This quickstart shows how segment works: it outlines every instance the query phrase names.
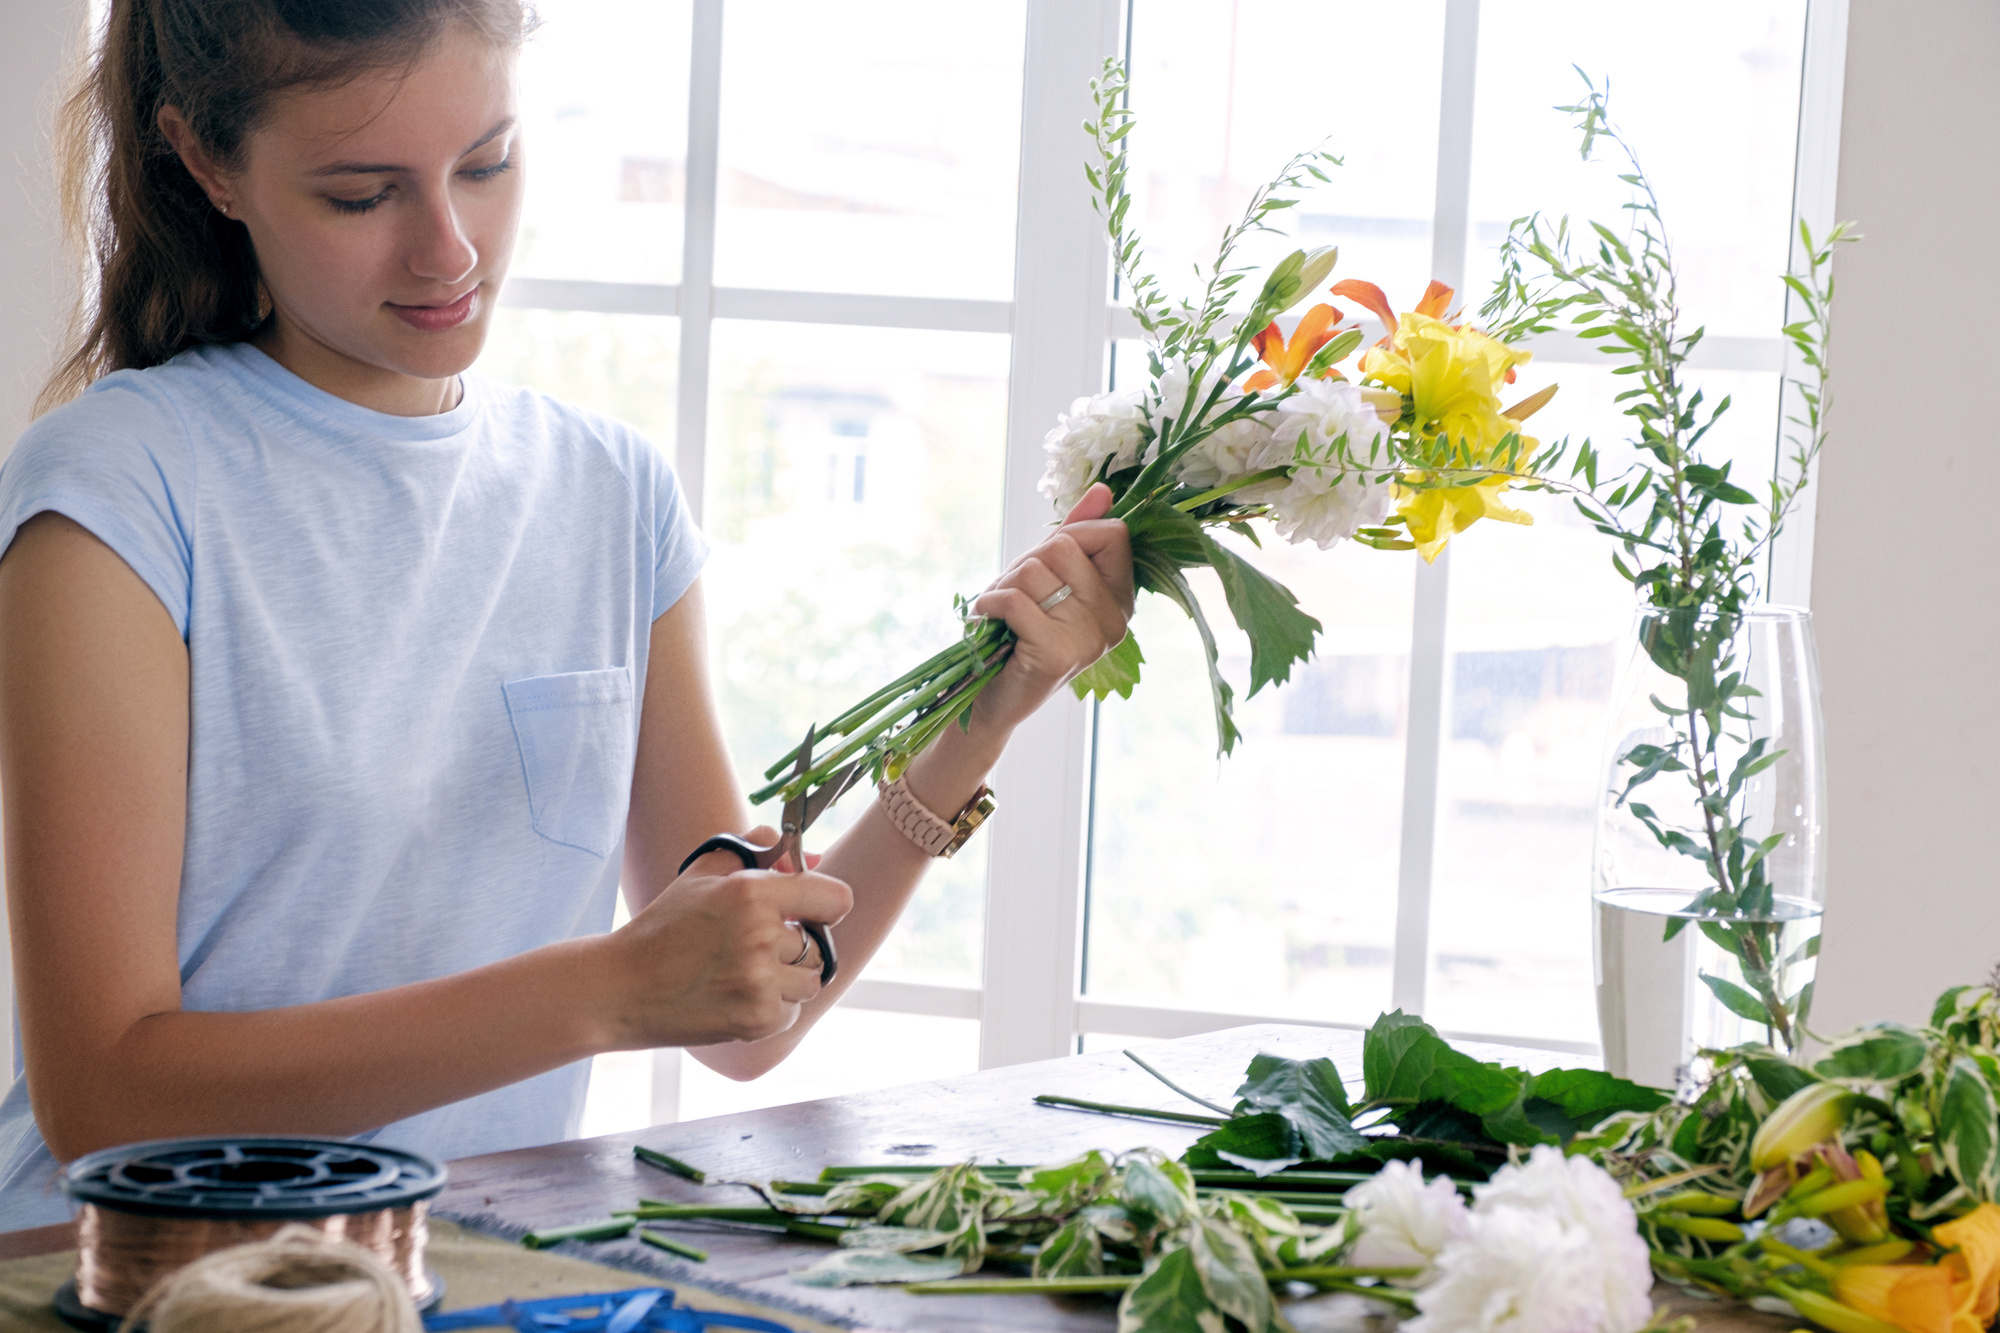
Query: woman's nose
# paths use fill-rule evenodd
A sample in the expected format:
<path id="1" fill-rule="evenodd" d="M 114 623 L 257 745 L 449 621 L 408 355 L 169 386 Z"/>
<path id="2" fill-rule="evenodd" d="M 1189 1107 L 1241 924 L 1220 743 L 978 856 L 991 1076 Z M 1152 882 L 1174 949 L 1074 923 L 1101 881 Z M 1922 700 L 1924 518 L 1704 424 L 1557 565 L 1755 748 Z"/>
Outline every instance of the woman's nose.
<path id="1" fill-rule="evenodd" d="M 478 252 L 465 230 L 448 192 L 429 200 L 417 217 L 417 236 L 412 237 L 408 263 L 414 275 L 449 284 L 460 282 L 471 273 L 478 260 Z"/>

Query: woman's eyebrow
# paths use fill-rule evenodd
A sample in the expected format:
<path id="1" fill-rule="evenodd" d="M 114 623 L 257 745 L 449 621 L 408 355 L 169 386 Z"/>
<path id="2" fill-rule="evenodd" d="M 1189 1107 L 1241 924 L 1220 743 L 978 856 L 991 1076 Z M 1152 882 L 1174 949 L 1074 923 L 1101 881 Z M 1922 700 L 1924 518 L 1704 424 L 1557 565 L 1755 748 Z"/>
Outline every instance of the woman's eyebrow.
<path id="1" fill-rule="evenodd" d="M 311 172 L 312 177 L 351 175 L 408 174 L 411 169 L 392 164 L 343 161 L 330 164 Z M 514 126 L 516 118 L 509 116 L 498 122 L 460 154 L 461 158 L 474 152 Z"/>

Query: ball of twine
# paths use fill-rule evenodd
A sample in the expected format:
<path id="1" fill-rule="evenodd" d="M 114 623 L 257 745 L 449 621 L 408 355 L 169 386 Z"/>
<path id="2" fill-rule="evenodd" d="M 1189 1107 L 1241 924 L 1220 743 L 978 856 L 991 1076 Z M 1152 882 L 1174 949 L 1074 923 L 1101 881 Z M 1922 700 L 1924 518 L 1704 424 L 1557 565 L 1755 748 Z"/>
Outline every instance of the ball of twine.
<path id="1" fill-rule="evenodd" d="M 121 1328 L 130 1331 L 144 1321 L 154 1333 L 421 1333 L 421 1323 L 404 1282 L 377 1255 L 362 1247 L 334 1239 L 313 1228 L 291 1224 L 265 1240 L 219 1250 L 193 1262 L 161 1281 L 130 1313 Z"/>

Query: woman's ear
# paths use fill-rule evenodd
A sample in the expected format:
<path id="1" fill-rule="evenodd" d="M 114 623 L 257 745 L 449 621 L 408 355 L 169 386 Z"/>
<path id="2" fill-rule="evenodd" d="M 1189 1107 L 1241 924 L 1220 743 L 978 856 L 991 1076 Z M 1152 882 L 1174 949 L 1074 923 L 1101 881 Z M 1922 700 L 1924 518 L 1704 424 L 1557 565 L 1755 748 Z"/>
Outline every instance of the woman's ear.
<path id="1" fill-rule="evenodd" d="M 174 149 L 185 167 L 208 196 L 217 210 L 226 216 L 231 214 L 231 200 L 228 182 L 209 157 L 178 107 L 169 104 L 161 107 L 157 119 L 158 128 Z"/>

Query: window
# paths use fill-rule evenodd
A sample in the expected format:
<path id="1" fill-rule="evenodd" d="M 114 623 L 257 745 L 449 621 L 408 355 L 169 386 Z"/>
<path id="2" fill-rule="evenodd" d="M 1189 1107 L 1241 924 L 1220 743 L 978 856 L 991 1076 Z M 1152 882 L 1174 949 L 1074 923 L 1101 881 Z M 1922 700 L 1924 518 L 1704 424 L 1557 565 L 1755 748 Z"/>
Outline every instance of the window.
<path id="1" fill-rule="evenodd" d="M 1346 164 L 1291 215 L 1295 239 L 1259 238 L 1259 262 L 1296 243 L 1341 245 L 1340 275 L 1373 278 L 1403 307 L 1436 275 L 1477 303 L 1507 221 L 1530 208 L 1615 218 L 1621 187 L 1574 157 L 1571 60 L 1613 80 L 1614 106 L 1657 176 L 1685 270 L 1688 322 L 1708 325 L 1699 371 L 1733 400 L 1730 443 L 1742 474 L 1772 465 L 1782 362 L 1780 269 L 1794 212 L 1824 220 L 1840 15 L 1794 0 L 1599 5 L 1583 0 L 1236 0 L 1036 0 L 949 7 L 885 0 L 843 10 L 796 0 L 541 0 L 544 26 L 523 59 L 531 200 L 513 278 L 482 368 L 631 419 L 671 453 L 717 551 L 706 576 L 718 686 L 734 758 L 746 778 L 826 714 L 951 635 L 950 594 L 974 591 L 1046 524 L 1039 439 L 1068 400 L 1142 364 L 1129 318 L 1103 304 L 1109 276 L 1081 182 L 1086 83 L 1103 55 L 1127 49 L 1133 65 L 1135 209 L 1163 277 L 1207 257 L 1223 222 L 1286 155 L 1324 135 Z M 1253 1017 L 1354 1025 L 1395 1004 L 1456 1030 L 1588 1053 L 1595 1043 L 1585 904 L 1591 779 L 1630 600 L 1595 536 L 1555 504 L 1539 503 L 1534 530 L 1477 529 L 1434 567 L 1368 550 L 1267 549 L 1261 558 L 1328 628 L 1319 657 L 1290 684 L 1247 703 L 1238 755 L 1218 766 L 1191 635 L 1164 604 L 1141 607 L 1149 680 L 1135 698 L 1092 710 L 1059 702 L 1021 731 L 995 784 L 1007 813 L 962 857 L 937 867 L 869 975 L 781 1076 L 729 1089 L 664 1058 L 605 1057 L 593 1089 L 593 1129 L 836 1090 L 839 1054 L 895 1047 L 907 1058 L 872 1075 L 882 1084 L 1074 1049 L 1077 1041 L 1196 1032 Z M 1563 385 L 1537 427 L 1618 438 L 1614 382 L 1575 340 L 1549 336 L 1525 382 Z"/>

